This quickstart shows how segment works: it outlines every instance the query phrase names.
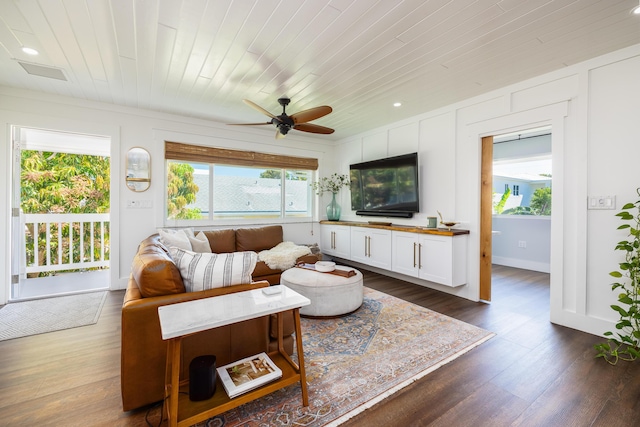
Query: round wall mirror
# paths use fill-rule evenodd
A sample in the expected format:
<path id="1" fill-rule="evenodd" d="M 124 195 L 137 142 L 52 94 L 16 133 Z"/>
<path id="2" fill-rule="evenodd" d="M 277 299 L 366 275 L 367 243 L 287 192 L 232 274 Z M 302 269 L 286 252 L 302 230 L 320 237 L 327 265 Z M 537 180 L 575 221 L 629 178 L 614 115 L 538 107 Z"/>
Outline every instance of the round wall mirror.
<path id="1" fill-rule="evenodd" d="M 149 151 L 139 147 L 134 147 L 127 152 L 126 159 L 126 184 L 129 189 L 136 192 L 141 192 L 145 191 L 150 187 L 151 177 L 151 161 Z"/>

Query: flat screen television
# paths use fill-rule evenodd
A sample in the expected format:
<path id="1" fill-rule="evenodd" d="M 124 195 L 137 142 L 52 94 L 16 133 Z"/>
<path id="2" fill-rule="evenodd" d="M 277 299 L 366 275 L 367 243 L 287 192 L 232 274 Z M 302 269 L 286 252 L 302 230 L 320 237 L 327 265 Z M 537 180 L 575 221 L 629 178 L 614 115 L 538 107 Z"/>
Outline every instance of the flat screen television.
<path id="1" fill-rule="evenodd" d="M 418 153 L 409 154 L 369 161 L 350 165 L 350 174 L 351 206 L 357 215 L 368 216 L 398 217 L 411 218 L 419 209 Z"/>

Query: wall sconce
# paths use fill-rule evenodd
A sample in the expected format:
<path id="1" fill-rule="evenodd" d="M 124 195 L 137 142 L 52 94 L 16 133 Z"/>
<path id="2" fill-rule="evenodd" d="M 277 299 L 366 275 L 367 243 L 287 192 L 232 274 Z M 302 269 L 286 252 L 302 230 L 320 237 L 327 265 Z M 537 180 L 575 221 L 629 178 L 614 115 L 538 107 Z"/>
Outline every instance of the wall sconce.
<path id="1" fill-rule="evenodd" d="M 139 147 L 134 147 L 127 152 L 126 159 L 126 184 L 129 189 L 136 192 L 141 192 L 145 191 L 150 187 L 151 177 L 151 166 L 150 155 L 148 151 Z"/>

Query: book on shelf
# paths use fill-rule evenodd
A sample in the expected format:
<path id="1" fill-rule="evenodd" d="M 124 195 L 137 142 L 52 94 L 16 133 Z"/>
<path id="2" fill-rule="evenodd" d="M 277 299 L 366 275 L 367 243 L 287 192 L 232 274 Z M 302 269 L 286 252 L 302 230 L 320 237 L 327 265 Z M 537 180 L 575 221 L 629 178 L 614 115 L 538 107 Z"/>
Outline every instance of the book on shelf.
<path id="1" fill-rule="evenodd" d="M 282 377 L 282 372 L 268 356 L 265 352 L 237 361 L 221 367 L 217 368 L 218 375 L 229 397 L 233 398 L 250 391 L 272 381 L 276 380 Z"/>

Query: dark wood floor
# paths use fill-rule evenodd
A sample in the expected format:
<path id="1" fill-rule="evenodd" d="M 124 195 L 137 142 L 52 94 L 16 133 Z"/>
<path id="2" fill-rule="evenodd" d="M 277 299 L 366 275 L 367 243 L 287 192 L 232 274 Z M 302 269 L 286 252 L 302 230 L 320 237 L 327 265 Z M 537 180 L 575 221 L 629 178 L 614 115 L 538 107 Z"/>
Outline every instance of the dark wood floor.
<path id="1" fill-rule="evenodd" d="M 546 274 L 495 266 L 494 271 L 492 304 L 476 303 L 373 273 L 365 272 L 365 285 L 495 332 L 498 336 L 400 391 L 383 402 L 348 421 L 344 426 L 509 426 L 629 426 L 640 425 L 640 362 L 612 367 L 600 360 L 595 360 L 593 346 L 600 338 L 549 323 L 549 280 Z M 121 410 L 119 377 L 120 337 L 120 310 L 123 291 L 111 292 L 97 325 L 0 342 L 0 426 L 144 426 L 147 413 L 152 424 L 158 425 L 159 409 L 143 410 L 125 413 Z"/>

